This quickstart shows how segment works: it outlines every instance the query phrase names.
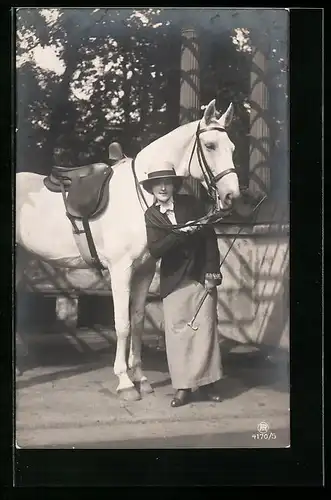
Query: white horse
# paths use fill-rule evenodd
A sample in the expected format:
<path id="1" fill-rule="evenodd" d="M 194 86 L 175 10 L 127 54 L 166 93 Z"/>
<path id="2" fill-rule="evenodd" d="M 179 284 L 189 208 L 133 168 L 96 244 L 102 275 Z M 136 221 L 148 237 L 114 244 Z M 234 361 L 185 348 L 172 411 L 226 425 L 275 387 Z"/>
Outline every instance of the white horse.
<path id="1" fill-rule="evenodd" d="M 114 173 L 109 185 L 109 204 L 101 216 L 89 223 L 100 261 L 110 272 L 117 342 L 114 372 L 118 379 L 117 393 L 125 400 L 140 400 L 141 393 L 154 391 L 142 371 L 141 352 L 141 339 L 144 323 L 146 297 L 154 275 L 156 263 L 148 253 L 144 214 L 144 210 L 138 196 L 132 169 L 132 160 L 126 158 L 114 167 Z M 226 132 L 233 115 L 232 103 L 222 116 L 216 109 L 214 99 L 205 109 L 202 119 L 181 126 L 150 144 L 137 155 L 135 162 L 136 177 L 140 181 L 147 177 L 149 167 L 154 167 L 164 160 L 172 162 L 178 175 L 190 175 L 207 187 L 196 148 L 192 156 L 192 149 L 195 143 L 197 127 L 200 127 L 199 143 L 205 160 L 215 181 L 221 208 L 229 207 L 233 199 L 239 197 L 239 185 L 232 158 L 234 147 Z M 70 268 L 86 268 L 87 264 L 81 257 L 73 236 L 71 223 L 66 216 L 61 194 L 50 192 L 43 184 L 44 176 L 35 173 L 21 172 L 16 174 L 16 242 L 23 249 L 54 266 Z M 128 366 L 126 360 L 127 340 L 131 332 Z M 149 207 L 153 202 L 153 196 L 143 192 Z M 17 271 L 17 282 L 21 275 Z"/>

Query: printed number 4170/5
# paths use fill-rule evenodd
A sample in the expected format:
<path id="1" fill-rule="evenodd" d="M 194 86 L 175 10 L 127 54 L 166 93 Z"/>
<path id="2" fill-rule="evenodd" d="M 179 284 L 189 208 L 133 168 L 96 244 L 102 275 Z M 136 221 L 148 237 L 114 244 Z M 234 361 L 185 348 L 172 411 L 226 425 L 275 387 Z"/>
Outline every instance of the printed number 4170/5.
<path id="1" fill-rule="evenodd" d="M 255 440 L 260 440 L 264 439 L 265 440 L 276 439 L 276 434 L 272 432 L 268 433 L 256 433 L 252 434 L 252 438 Z"/>

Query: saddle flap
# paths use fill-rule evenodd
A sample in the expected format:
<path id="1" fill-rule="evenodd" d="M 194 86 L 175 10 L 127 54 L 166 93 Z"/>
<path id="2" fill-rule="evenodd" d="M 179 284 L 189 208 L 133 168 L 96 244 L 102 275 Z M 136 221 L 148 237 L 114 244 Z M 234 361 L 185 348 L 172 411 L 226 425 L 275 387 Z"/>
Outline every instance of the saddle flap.
<path id="1" fill-rule="evenodd" d="M 62 191 L 62 185 L 67 193 L 66 202 L 67 213 L 75 218 L 85 218 L 90 219 L 101 213 L 108 203 L 109 197 L 108 185 L 113 173 L 113 169 L 108 165 L 104 163 L 98 163 L 79 167 L 66 167 L 54 166 L 49 176 L 44 179 L 44 184 L 50 191 L 58 193 Z"/>
<path id="2" fill-rule="evenodd" d="M 70 214 L 75 217 L 84 218 L 91 218 L 96 215 L 108 204 L 109 196 L 108 184 L 113 173 L 113 169 L 107 169 L 109 170 L 96 174 L 87 176 L 75 177 L 73 178 L 68 192 L 67 203 L 67 208 Z"/>

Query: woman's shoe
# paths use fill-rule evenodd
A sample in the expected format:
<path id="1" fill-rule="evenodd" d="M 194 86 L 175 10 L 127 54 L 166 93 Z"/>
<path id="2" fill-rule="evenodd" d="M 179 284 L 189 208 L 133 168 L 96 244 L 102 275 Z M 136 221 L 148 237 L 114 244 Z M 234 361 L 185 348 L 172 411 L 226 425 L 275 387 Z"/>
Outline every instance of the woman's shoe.
<path id="1" fill-rule="evenodd" d="M 178 389 L 174 397 L 171 402 L 171 406 L 174 407 L 178 407 L 182 406 L 186 404 L 190 401 L 191 391 L 191 389 Z"/>

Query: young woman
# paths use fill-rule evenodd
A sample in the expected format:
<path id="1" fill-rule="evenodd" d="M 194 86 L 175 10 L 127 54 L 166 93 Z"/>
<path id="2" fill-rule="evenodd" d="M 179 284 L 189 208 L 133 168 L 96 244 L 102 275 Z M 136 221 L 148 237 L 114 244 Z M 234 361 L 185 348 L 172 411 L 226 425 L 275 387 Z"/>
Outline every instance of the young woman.
<path id="1" fill-rule="evenodd" d="M 221 398 L 214 384 L 222 377 L 222 370 L 217 331 L 217 293 L 216 288 L 222 281 L 220 270 L 220 258 L 215 231 L 211 227 L 199 229 L 194 224 L 172 232 L 171 225 L 191 222 L 205 215 L 202 204 L 193 196 L 178 194 L 183 179 L 177 175 L 171 164 L 166 163 L 161 169 L 149 173 L 147 180 L 141 182 L 143 186 L 149 193 L 154 194 L 155 202 L 145 213 L 146 226 L 149 251 L 154 258 L 161 259 L 160 272 L 160 293 L 164 309 L 166 349 L 169 371 L 175 393 L 170 405 L 176 407 L 188 403 L 192 398 L 192 389 L 198 389 L 204 399 L 220 402 Z M 209 292 L 195 320 L 197 331 L 187 325 L 194 315 L 205 290 Z"/>

